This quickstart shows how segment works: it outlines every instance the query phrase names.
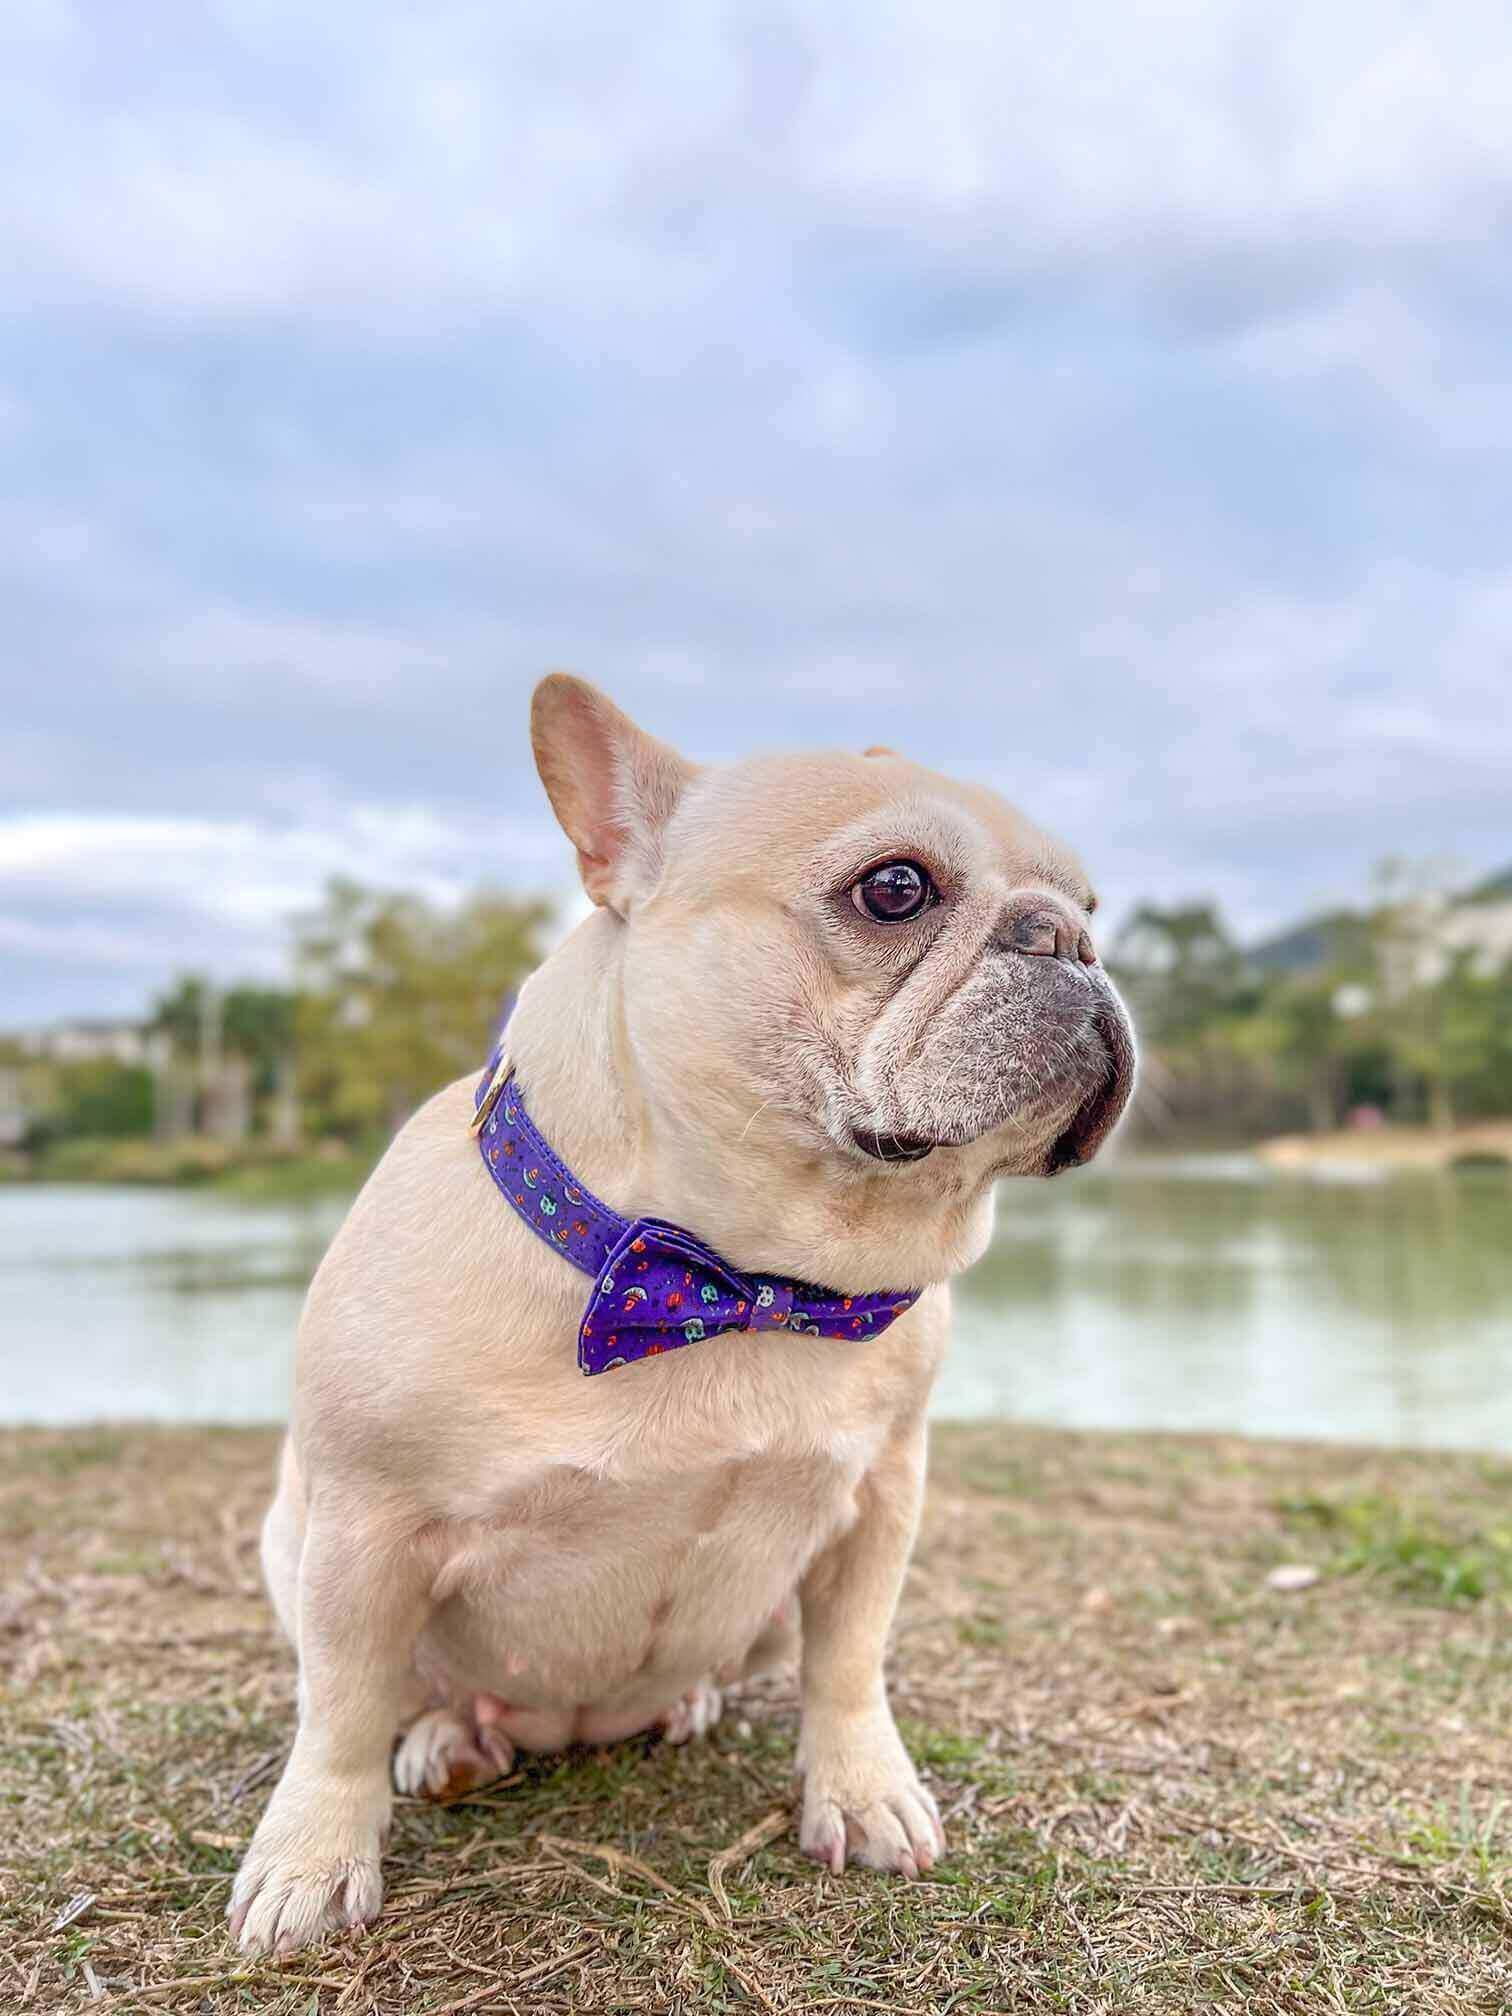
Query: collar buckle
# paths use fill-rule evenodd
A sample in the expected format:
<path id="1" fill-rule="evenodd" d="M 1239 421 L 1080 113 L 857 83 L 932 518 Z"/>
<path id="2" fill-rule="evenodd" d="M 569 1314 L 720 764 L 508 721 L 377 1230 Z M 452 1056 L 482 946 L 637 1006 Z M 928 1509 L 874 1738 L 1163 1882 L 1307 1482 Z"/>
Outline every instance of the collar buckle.
<path id="1" fill-rule="evenodd" d="M 475 1137 L 481 1133 L 514 1069 L 514 1064 L 507 1051 L 501 1051 L 497 1064 L 469 1125 L 469 1131 Z"/>

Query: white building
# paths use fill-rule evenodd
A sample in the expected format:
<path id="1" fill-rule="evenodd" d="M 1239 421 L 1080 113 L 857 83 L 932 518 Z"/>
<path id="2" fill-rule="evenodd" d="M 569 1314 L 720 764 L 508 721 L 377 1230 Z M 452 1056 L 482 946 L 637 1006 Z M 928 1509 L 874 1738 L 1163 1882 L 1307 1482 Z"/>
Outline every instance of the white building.
<path id="1" fill-rule="evenodd" d="M 57 1023 L 45 1029 L 22 1032 L 18 1039 L 23 1053 L 30 1058 L 61 1064 L 110 1061 L 127 1066 L 160 1067 L 168 1061 L 171 1046 L 166 1034 L 140 1022 L 99 1018 L 77 1018 Z"/>
<path id="2" fill-rule="evenodd" d="M 1422 898 L 1405 909 L 1401 924 L 1383 948 L 1386 982 L 1389 993 L 1397 995 L 1439 982 L 1461 958 L 1466 958 L 1471 972 L 1486 978 L 1502 970 L 1512 959 L 1512 900 L 1500 898 L 1484 899 Z"/>

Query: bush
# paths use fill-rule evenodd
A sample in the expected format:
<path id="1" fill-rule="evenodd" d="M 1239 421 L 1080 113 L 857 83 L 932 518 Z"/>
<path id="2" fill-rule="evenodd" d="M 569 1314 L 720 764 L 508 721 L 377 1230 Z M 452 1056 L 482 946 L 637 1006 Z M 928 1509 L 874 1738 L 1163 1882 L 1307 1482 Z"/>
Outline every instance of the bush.
<path id="1" fill-rule="evenodd" d="M 86 1139 L 129 1139 L 150 1136 L 154 1121 L 154 1093 L 152 1073 L 146 1069 L 105 1060 L 57 1066 L 53 1072 L 51 1098 L 32 1130 L 31 1145 L 45 1148 L 57 1143 Z"/>

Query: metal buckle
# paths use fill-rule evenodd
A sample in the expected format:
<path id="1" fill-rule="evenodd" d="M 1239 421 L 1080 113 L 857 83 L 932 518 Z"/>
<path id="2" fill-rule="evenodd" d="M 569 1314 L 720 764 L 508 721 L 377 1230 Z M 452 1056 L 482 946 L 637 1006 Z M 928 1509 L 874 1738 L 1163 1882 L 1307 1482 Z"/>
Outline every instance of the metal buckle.
<path id="1" fill-rule="evenodd" d="M 507 1052 L 501 1052 L 500 1058 L 481 1101 L 477 1107 L 469 1125 L 470 1134 L 476 1136 L 482 1131 L 514 1069 L 513 1063 Z"/>

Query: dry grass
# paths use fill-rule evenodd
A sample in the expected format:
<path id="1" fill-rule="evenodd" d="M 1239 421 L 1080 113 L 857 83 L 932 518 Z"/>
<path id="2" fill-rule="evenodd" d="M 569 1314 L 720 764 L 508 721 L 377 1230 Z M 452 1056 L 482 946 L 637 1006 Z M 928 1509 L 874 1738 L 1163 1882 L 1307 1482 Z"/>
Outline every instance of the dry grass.
<path id="1" fill-rule="evenodd" d="M 821 1875 L 798 1857 L 788 1826 L 794 1703 L 781 1685 L 740 1703 L 708 1744 L 679 1751 L 643 1743 L 536 1763 L 505 1785 L 444 1810 L 401 1803 L 387 1867 L 390 1900 L 377 1927 L 281 1964 L 242 1962 L 221 1929 L 227 1882 L 290 1736 L 291 1668 L 255 1582 L 255 1526 L 269 1481 L 273 1438 L 260 1432 L 16 1432 L 0 1437 L 9 1588 L 0 1609 L 9 1673 L 0 1764 L 0 2009 L 270 2012 L 657 2011 L 1098 2011 L 1492 2011 L 1512 2007 L 1512 1714 L 1510 1470 L 1473 1459 L 1385 1456 L 1208 1439 L 1065 1436 L 994 1427 L 940 1433 L 929 1512 L 891 1659 L 895 1700 L 952 1828 L 951 1860 L 920 1885 Z M 1313 1562 L 1321 1579 L 1291 1595 L 1266 1585 L 1279 1563 Z"/>

